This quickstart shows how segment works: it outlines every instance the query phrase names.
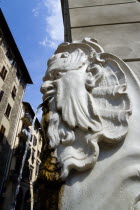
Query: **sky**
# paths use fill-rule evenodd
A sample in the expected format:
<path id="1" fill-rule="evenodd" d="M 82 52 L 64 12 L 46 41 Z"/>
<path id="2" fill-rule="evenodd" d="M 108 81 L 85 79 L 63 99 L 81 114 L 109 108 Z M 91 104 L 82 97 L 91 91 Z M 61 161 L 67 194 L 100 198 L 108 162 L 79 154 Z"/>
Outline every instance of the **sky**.
<path id="1" fill-rule="evenodd" d="M 34 85 L 27 85 L 27 87 L 24 96 L 24 101 L 29 102 L 35 111 L 37 107 L 42 101 L 42 96 L 40 92 L 40 87 L 42 83 L 42 79 L 44 75 L 47 68 L 47 61 L 54 52 L 58 44 L 62 43 L 64 38 L 63 31 L 64 31 L 63 27 L 62 14 L 61 9 L 60 0 L 0 0 L 0 6 L 2 10 L 15 41 L 21 54 L 26 66 L 33 81 Z M 38 115 L 39 120 L 41 117 L 41 110 Z"/>

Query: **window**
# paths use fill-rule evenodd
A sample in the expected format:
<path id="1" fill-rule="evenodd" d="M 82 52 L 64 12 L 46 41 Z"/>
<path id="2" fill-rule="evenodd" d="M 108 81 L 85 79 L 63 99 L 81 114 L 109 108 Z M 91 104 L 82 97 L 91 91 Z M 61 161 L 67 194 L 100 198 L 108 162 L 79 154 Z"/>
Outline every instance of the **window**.
<path id="1" fill-rule="evenodd" d="M 6 55 L 12 65 L 13 62 L 13 58 L 12 53 L 10 49 L 8 49 L 6 53 Z"/>
<path id="2" fill-rule="evenodd" d="M 36 166 L 36 175 L 38 175 L 39 169 L 39 163 L 37 161 Z"/>
<path id="3" fill-rule="evenodd" d="M 4 92 L 5 91 L 0 91 L 0 102 L 1 102 Z"/>
<path id="4" fill-rule="evenodd" d="M 32 142 L 33 136 L 34 135 L 31 135 L 30 142 Z"/>
<path id="5" fill-rule="evenodd" d="M 34 155 L 35 157 L 35 152 L 33 150 L 32 153 L 32 164 L 34 164 L 34 160 L 35 158 Z"/>
<path id="6" fill-rule="evenodd" d="M 22 79 L 22 77 L 19 69 L 17 69 L 16 75 L 17 77 L 19 82 L 21 83 Z"/>
<path id="7" fill-rule="evenodd" d="M 26 160 L 30 160 L 29 159 L 31 155 L 31 150 L 32 149 L 28 148 L 27 153 Z"/>
<path id="8" fill-rule="evenodd" d="M 3 39 L 3 35 L 1 29 L 0 31 L 0 45 L 2 45 Z"/>
<path id="9" fill-rule="evenodd" d="M 12 93 L 11 94 L 13 99 L 15 99 L 17 90 L 15 86 L 14 86 L 12 90 Z"/>
<path id="10" fill-rule="evenodd" d="M 33 142 L 33 146 L 36 146 L 37 142 L 37 138 L 34 136 Z"/>
<path id="11" fill-rule="evenodd" d="M 0 141 L 2 141 L 5 133 L 5 129 L 6 130 L 4 126 L 2 125 L 1 124 L 0 135 Z"/>
<path id="12" fill-rule="evenodd" d="M 40 157 L 40 151 L 37 151 L 37 156 Z"/>
<path id="13" fill-rule="evenodd" d="M 0 75 L 3 80 L 5 80 L 5 79 L 7 72 L 6 68 L 3 66 L 3 68 L 1 70 Z"/>
<path id="14" fill-rule="evenodd" d="M 11 108 L 10 104 L 8 104 L 6 110 L 5 114 L 7 118 L 9 118 L 11 110 Z"/>
<path id="15" fill-rule="evenodd" d="M 38 131 L 38 126 L 36 122 L 34 128 L 36 131 Z M 37 122 L 37 121 L 36 121 Z"/>
<path id="16" fill-rule="evenodd" d="M 32 169 L 30 169 L 29 180 L 32 180 L 32 171 L 33 173 Z"/>

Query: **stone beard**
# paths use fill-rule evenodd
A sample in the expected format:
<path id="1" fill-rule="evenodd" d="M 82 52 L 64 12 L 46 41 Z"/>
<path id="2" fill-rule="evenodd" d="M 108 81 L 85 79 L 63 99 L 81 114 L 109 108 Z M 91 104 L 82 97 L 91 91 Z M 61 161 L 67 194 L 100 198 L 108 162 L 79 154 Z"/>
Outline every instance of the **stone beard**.
<path id="1" fill-rule="evenodd" d="M 55 157 L 61 164 L 61 178 L 65 180 L 72 168 L 79 171 L 84 171 L 94 166 L 98 159 L 99 153 L 99 143 L 103 142 L 107 144 L 115 144 L 125 139 L 128 129 L 128 122 L 131 111 L 131 106 L 129 97 L 127 93 L 127 82 L 123 71 L 115 59 L 117 57 L 104 53 L 103 49 L 97 44 L 96 40 L 86 38 L 80 42 L 70 43 L 64 43 L 58 46 L 58 48 L 53 56 L 48 60 L 48 69 L 43 79 L 44 82 L 41 88 L 41 92 L 43 93 L 43 113 L 42 124 L 47 145 L 49 149 L 54 151 L 53 157 Z"/>

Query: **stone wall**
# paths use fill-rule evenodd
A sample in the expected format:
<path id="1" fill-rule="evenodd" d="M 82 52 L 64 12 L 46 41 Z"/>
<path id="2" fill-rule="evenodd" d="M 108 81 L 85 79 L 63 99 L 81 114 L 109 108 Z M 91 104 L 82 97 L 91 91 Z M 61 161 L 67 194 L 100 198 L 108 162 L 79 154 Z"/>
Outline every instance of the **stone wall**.
<path id="1" fill-rule="evenodd" d="M 65 40 L 67 41 L 84 39 L 82 38 L 87 37 L 97 39 L 100 45 L 104 48 L 105 52 L 111 53 L 120 57 L 128 63 L 128 64 L 137 75 L 140 80 L 139 66 L 140 62 L 140 5 L 139 1 L 133 0 L 86 0 L 88 1 L 80 0 L 68 0 L 67 3 L 62 0 L 65 31 Z"/>

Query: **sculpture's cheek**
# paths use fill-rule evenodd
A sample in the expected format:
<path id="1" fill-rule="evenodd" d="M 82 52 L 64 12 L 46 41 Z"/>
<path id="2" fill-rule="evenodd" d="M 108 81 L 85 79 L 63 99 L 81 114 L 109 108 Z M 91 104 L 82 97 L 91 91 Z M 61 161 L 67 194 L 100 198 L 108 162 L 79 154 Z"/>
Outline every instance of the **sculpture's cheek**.
<path id="1" fill-rule="evenodd" d="M 79 70 L 74 70 L 66 73 L 62 78 L 58 80 L 56 86 L 57 84 L 57 108 L 59 109 L 71 99 L 74 99 L 76 96 L 76 98 L 83 97 L 84 100 L 85 96 L 84 96 L 86 92 L 85 87 L 85 72 L 83 72 Z"/>
<path id="2" fill-rule="evenodd" d="M 68 91 L 71 89 L 82 89 L 84 87 L 85 83 L 85 81 L 86 73 L 81 71 L 82 70 L 73 70 L 69 72 L 68 72 L 61 78 L 59 82 L 63 83 L 63 86 L 67 88 L 67 92 Z"/>

